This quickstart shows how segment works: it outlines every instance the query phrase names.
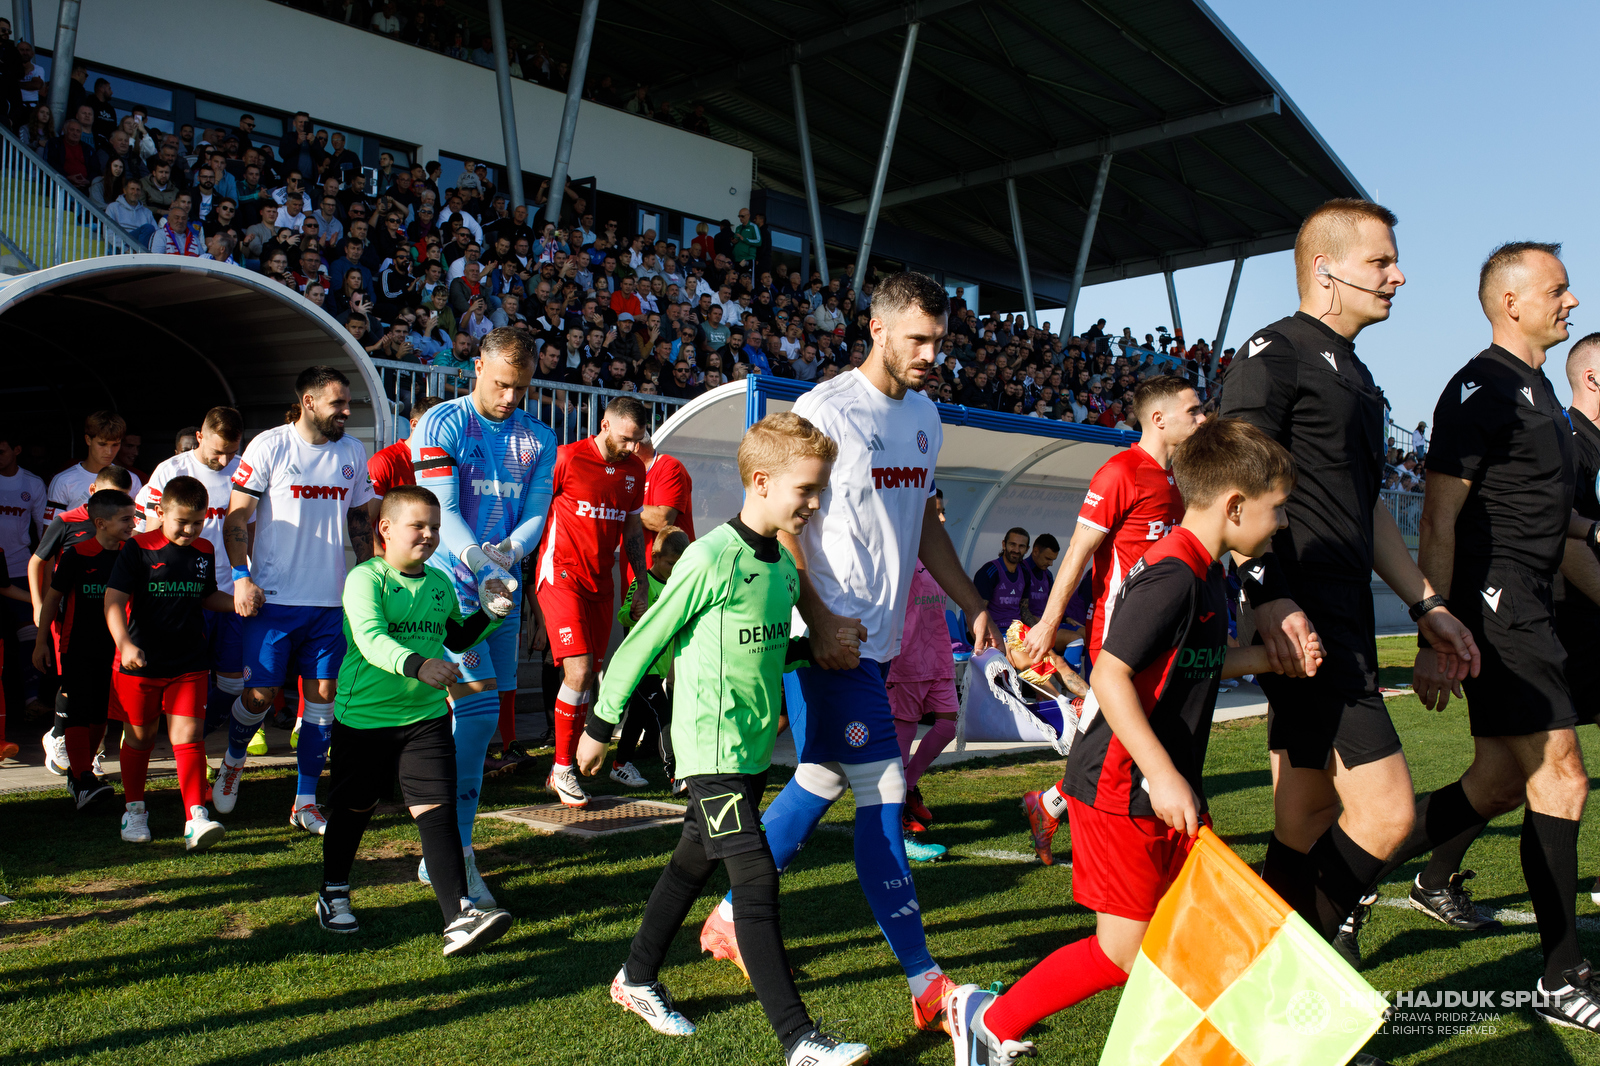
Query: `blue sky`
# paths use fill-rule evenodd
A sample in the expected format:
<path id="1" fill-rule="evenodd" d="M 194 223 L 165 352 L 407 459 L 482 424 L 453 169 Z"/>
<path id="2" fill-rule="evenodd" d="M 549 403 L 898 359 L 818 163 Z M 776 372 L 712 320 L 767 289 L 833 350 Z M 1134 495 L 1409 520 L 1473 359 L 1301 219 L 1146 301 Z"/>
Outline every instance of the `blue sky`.
<path id="1" fill-rule="evenodd" d="M 1395 421 L 1407 426 L 1431 417 L 1439 392 L 1455 370 L 1489 343 L 1489 329 L 1475 298 L 1477 270 L 1490 248 L 1507 239 L 1562 240 L 1573 289 L 1583 303 L 1572 315 L 1573 340 L 1600 328 L 1600 253 L 1589 177 L 1600 160 L 1592 135 L 1596 96 L 1587 43 L 1600 37 L 1600 3 L 1454 2 L 1316 4 L 1275 0 L 1209 0 L 1211 7 L 1276 80 L 1363 186 L 1401 218 L 1396 233 L 1407 283 L 1398 295 L 1390 320 L 1361 334 L 1356 348 L 1393 404 Z M 1232 345 L 1297 307 L 1290 253 L 1286 252 L 1248 259 L 1227 337 Z M 1079 301 L 1079 328 L 1103 316 L 1116 333 L 1126 324 L 1142 335 L 1170 322 L 1163 279 L 1156 276 L 1086 288 Z M 1212 338 L 1216 331 L 1231 264 L 1180 271 L 1175 278 L 1186 336 Z M 1553 350 L 1545 370 L 1564 400 L 1566 345 Z"/>

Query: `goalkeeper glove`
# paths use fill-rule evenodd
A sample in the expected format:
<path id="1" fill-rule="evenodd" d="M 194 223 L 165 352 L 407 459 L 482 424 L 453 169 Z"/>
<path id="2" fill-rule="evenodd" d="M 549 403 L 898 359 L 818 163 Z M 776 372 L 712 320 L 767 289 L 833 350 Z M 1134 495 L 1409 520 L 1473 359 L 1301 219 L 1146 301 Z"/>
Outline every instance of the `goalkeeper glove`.
<path id="1" fill-rule="evenodd" d="M 470 545 L 462 552 L 461 560 L 473 574 L 475 584 L 481 591 L 486 581 L 497 578 L 504 586 L 507 593 L 515 591 L 519 584 L 518 580 L 509 569 L 501 565 L 489 554 L 489 550 L 494 550 L 497 557 L 506 558 L 502 553 L 488 545 Z"/>

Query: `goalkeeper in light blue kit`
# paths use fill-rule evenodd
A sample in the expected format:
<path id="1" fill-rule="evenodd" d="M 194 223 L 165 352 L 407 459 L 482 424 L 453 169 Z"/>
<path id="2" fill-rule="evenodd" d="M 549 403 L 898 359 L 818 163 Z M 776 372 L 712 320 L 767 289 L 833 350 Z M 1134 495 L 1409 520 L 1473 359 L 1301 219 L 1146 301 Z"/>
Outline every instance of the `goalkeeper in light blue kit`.
<path id="1" fill-rule="evenodd" d="M 450 685 L 457 770 L 457 812 L 471 899 L 482 909 L 494 908 L 494 901 L 477 870 L 470 843 L 489 742 L 499 722 L 500 692 L 516 692 L 521 590 L 516 574 L 521 560 L 539 545 L 551 500 L 557 441 L 551 429 L 520 408 L 534 371 L 532 345 L 527 335 L 510 328 L 496 328 L 483 339 L 475 365 L 477 375 L 471 395 L 430 408 L 412 432 L 412 459 L 418 485 L 434 491 L 441 503 L 441 547 L 426 561 L 450 577 L 466 614 L 477 610 L 479 582 L 498 576 L 513 591 L 519 609 L 485 641 L 449 657 L 460 669 L 460 682 Z M 419 865 L 418 878 L 428 884 L 426 863 Z"/>

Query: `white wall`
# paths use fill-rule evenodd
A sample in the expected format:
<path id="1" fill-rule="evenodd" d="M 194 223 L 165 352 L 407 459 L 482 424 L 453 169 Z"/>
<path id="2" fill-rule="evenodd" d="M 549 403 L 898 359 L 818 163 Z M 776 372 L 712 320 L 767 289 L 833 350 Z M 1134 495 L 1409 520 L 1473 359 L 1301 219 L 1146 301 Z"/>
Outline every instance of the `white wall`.
<path id="1" fill-rule="evenodd" d="M 345 125 L 421 145 L 424 161 L 444 151 L 494 162 L 505 160 L 494 72 L 263 0 L 162 0 L 157 4 L 118 0 L 82 0 L 77 48 L 79 57 L 184 85 L 202 94 L 219 94 L 290 112 L 305 110 L 331 125 Z M 749 199 L 753 156 L 747 151 L 621 111 L 585 103 L 580 109 L 570 168 L 572 177 L 596 176 L 600 190 L 708 218 L 732 217 Z M 544 174 L 551 170 L 565 96 L 529 82 L 512 80 L 523 168 Z M 33 0 L 34 26 L 44 48 L 53 47 L 58 0 Z M 262 50 L 259 29 L 267 18 L 275 23 L 288 60 Z M 182 47 L 173 47 L 173 27 L 182 27 Z"/>

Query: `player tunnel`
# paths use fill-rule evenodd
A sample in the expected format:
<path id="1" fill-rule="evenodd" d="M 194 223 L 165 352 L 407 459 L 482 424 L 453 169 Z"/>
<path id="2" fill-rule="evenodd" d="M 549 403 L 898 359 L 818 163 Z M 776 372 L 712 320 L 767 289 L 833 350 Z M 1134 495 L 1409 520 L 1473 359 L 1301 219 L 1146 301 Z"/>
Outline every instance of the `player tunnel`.
<path id="1" fill-rule="evenodd" d="M 198 423 L 208 408 L 225 403 L 243 412 L 247 437 L 281 422 L 293 398 L 293 382 L 303 368 L 316 364 L 334 365 L 350 379 L 353 402 L 348 430 L 372 450 L 387 444 L 393 427 L 377 370 L 354 339 L 326 312 L 266 277 L 235 266 L 192 258 L 142 254 L 83 260 L 6 279 L 0 289 L 0 408 L 6 428 L 61 462 L 84 457 L 81 430 L 83 415 L 99 409 L 117 410 L 144 439 L 138 465 L 147 469 L 169 454 L 177 430 Z"/>
<path id="2" fill-rule="evenodd" d="M 944 440 L 933 474 L 945 495 L 947 529 L 968 573 L 997 554 L 1006 529 L 1021 526 L 1032 536 L 1049 531 L 1066 545 L 1091 478 L 1101 463 L 1137 439 L 1129 432 L 940 404 Z M 746 427 L 766 414 L 789 410 L 810 385 L 778 378 L 753 377 L 723 386 L 682 406 L 655 434 L 656 447 L 682 460 L 693 479 L 695 528 L 709 529 L 737 513 L 743 497 L 735 456 Z"/>

